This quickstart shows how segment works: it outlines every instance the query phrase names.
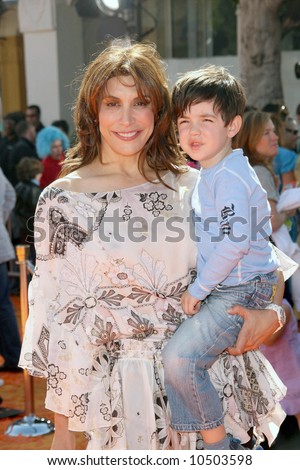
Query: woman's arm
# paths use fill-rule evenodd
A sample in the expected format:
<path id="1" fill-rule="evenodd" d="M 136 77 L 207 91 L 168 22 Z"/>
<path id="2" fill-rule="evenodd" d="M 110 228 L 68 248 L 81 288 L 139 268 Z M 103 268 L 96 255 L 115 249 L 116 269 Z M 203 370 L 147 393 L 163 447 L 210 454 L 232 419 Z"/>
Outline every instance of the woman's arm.
<path id="1" fill-rule="evenodd" d="M 273 232 L 277 230 L 284 224 L 287 219 L 288 215 L 286 212 L 278 212 L 276 207 L 277 203 L 274 200 L 268 199 L 271 209 L 271 218 L 272 232 Z"/>
<path id="2" fill-rule="evenodd" d="M 276 311 L 267 309 L 257 310 L 248 309 L 238 305 L 237 305 L 228 310 L 228 313 L 233 314 L 237 314 L 243 317 L 244 323 L 237 339 L 236 346 L 228 348 L 228 352 L 233 355 L 239 355 L 245 352 L 258 348 L 263 343 L 275 332 L 278 327 L 278 321 Z M 284 292 L 284 281 L 282 272 L 277 269 L 278 283 L 277 290 L 273 300 L 273 303 L 281 306 Z"/>
<path id="3" fill-rule="evenodd" d="M 288 322 L 289 322 L 291 318 L 290 307 L 287 305 L 283 305 L 284 310 L 286 315 L 286 324 L 279 330 L 266 339 L 264 342 L 265 345 L 270 346 L 272 345 L 280 338 L 284 331 Z"/>
<path id="4" fill-rule="evenodd" d="M 51 447 L 51 450 L 75 450 L 75 436 L 74 432 L 68 430 L 68 419 L 66 416 L 56 413 L 54 414 L 55 424 L 55 431 Z"/>

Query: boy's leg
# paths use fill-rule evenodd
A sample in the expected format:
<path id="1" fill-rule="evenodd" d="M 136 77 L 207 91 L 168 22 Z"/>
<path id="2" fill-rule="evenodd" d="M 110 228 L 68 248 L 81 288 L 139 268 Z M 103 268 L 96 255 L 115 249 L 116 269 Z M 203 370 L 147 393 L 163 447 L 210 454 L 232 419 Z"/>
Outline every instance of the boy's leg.
<path id="1" fill-rule="evenodd" d="M 234 318 L 227 313 L 227 308 L 232 304 L 232 300 L 227 302 L 211 296 L 207 302 L 203 303 L 199 313 L 187 319 L 179 328 L 163 350 L 163 358 L 165 373 L 165 386 L 170 405 L 172 425 L 175 429 L 188 431 L 213 429 L 223 424 L 223 411 L 219 397 L 210 380 L 207 370 L 215 361 L 220 353 L 235 342 L 241 323 L 238 318 Z"/>

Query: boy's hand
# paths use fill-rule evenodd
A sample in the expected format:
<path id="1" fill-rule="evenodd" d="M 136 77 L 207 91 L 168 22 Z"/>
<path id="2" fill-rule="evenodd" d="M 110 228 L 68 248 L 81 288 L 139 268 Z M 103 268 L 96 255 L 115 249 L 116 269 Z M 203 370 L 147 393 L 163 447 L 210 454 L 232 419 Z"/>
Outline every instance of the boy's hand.
<path id="1" fill-rule="evenodd" d="M 188 315 L 193 315 L 197 313 L 200 309 L 201 305 L 201 300 L 198 299 L 194 297 L 187 291 L 182 295 L 182 297 L 181 302 L 184 313 Z"/>

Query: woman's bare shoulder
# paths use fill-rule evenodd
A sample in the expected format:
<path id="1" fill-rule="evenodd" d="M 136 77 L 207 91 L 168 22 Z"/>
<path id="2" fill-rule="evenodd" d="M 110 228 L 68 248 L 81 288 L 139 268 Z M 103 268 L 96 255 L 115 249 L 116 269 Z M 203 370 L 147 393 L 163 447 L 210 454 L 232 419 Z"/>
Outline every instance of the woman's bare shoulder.
<path id="1" fill-rule="evenodd" d="M 81 178 L 77 171 L 75 171 L 64 177 L 58 179 L 53 182 L 48 186 L 58 188 L 63 190 L 74 191 L 78 190 L 78 188 L 80 184 Z"/>

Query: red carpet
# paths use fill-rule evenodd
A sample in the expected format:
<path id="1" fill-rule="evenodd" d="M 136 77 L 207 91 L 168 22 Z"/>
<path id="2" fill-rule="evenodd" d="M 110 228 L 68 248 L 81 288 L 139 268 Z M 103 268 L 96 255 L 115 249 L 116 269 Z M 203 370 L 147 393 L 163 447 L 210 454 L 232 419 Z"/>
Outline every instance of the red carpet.
<path id="1" fill-rule="evenodd" d="M 3 400 L 0 406 L 16 410 L 22 410 L 23 414 L 11 417 L 0 418 L 0 450 L 46 450 L 50 449 L 51 444 L 53 437 L 53 433 L 46 434 L 42 436 L 32 437 L 17 436 L 17 437 L 7 435 L 6 432 L 10 425 L 14 424 L 17 420 L 22 419 L 25 415 L 25 382 L 23 373 L 0 372 L 0 378 L 4 380 L 4 385 L 0 387 L 0 396 Z M 53 413 L 44 408 L 44 401 L 46 385 L 45 380 L 35 378 L 32 380 L 33 388 L 33 399 L 31 404 L 27 405 L 27 409 L 33 413 L 37 418 L 44 418 L 54 423 L 53 418 Z M 20 325 L 20 320 L 19 297 L 13 295 L 12 300 L 14 304 L 18 320 Z M 85 449 L 86 445 L 86 440 L 83 435 L 76 436 L 78 449 Z"/>

